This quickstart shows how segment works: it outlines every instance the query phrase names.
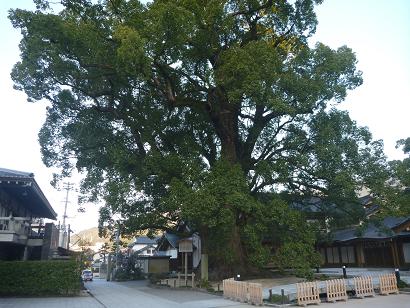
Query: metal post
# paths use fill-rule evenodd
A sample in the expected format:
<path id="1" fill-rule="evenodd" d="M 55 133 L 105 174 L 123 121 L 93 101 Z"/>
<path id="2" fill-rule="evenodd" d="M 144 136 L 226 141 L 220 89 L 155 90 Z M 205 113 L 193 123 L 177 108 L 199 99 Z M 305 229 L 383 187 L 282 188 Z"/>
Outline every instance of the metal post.
<path id="1" fill-rule="evenodd" d="M 284 289 L 281 289 L 281 302 L 283 306 L 285 304 L 285 300 Z"/>
<path id="2" fill-rule="evenodd" d="M 107 273 L 106 280 L 109 281 L 111 280 L 112 263 L 111 260 L 111 255 L 109 252 L 108 256 L 107 269 Z"/>
<path id="3" fill-rule="evenodd" d="M 342 268 L 343 274 L 343 278 L 345 278 L 346 280 L 347 276 L 346 271 L 346 266 L 343 266 Z"/>
<path id="4" fill-rule="evenodd" d="M 119 250 L 120 233 L 120 225 L 119 221 L 117 221 L 117 225 L 116 242 L 116 271 L 118 270 L 119 264 L 119 254 L 120 248 Z"/>
<path id="5" fill-rule="evenodd" d="M 185 253 L 185 275 L 184 273 L 185 284 L 187 287 L 187 279 L 188 271 L 187 273 L 188 269 L 188 253 Z"/>
<path id="6" fill-rule="evenodd" d="M 395 271 L 395 273 L 397 284 L 399 284 L 401 279 L 400 274 L 400 272 L 398 268 L 396 268 Z"/>

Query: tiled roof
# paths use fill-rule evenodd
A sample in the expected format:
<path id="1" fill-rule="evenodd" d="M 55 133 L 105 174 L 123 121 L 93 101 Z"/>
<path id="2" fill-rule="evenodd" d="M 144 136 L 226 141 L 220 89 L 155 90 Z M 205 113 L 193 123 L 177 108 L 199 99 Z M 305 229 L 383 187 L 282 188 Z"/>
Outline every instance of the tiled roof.
<path id="1" fill-rule="evenodd" d="M 140 237 L 136 237 L 135 241 L 130 244 L 129 246 L 140 245 L 156 245 L 159 238 L 160 237 L 156 237 L 152 239 L 146 236 L 138 236 Z"/>
<path id="2" fill-rule="evenodd" d="M 31 211 L 36 217 L 56 219 L 57 215 L 51 206 L 49 202 L 35 180 L 33 173 L 18 171 L 4 168 L 0 168 L 0 189 L 5 191 L 11 196 L 19 200 L 22 205 Z"/>
<path id="3" fill-rule="evenodd" d="M 23 178 L 21 179 L 28 178 L 33 178 L 35 174 L 31 173 L 25 172 L 8 169 L 4 168 L 0 168 L 0 178 Z"/>
<path id="4" fill-rule="evenodd" d="M 380 226 L 377 226 L 373 224 L 369 224 L 367 228 L 361 232 L 358 231 L 358 228 L 351 228 L 335 231 L 333 234 L 333 241 L 344 242 L 360 239 L 385 239 L 394 237 L 399 236 L 403 236 L 407 235 L 410 236 L 410 233 L 403 232 L 396 234 L 391 230 L 396 227 L 409 220 L 410 220 L 410 217 L 386 217 L 382 222 Z"/>

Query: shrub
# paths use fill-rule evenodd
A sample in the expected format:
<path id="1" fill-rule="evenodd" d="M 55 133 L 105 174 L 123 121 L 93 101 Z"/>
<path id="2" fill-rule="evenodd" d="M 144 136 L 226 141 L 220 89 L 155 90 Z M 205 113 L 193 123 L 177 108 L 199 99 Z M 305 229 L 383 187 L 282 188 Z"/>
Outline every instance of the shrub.
<path id="1" fill-rule="evenodd" d="M 274 260 L 279 269 L 283 271 L 286 268 L 290 268 L 295 270 L 296 276 L 306 278 L 309 280 L 313 280 L 313 274 L 312 269 L 320 264 L 320 255 L 314 251 L 313 246 L 309 244 L 298 242 L 289 242 L 284 244 L 281 248 L 279 248 L 275 257 Z"/>
<path id="2" fill-rule="evenodd" d="M 409 284 L 408 284 L 404 281 L 400 279 L 398 283 L 397 284 L 398 288 L 405 288 L 409 287 Z"/>
<path id="3" fill-rule="evenodd" d="M 144 275 L 139 267 L 133 270 L 129 270 L 125 268 L 120 268 L 116 271 L 115 276 L 115 280 L 119 281 L 134 280 L 141 280 L 145 279 Z"/>
<path id="4" fill-rule="evenodd" d="M 0 296 L 29 296 L 52 295 L 74 295 L 78 293 L 81 287 L 80 272 L 80 268 L 78 263 L 74 261 L 0 261 Z"/>

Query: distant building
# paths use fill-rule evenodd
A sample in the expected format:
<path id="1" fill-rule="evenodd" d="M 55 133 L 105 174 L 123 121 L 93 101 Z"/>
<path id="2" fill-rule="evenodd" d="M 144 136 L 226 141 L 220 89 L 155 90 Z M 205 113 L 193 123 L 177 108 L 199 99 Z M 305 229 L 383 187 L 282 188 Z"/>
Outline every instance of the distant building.
<path id="1" fill-rule="evenodd" d="M 130 252 L 132 253 L 136 253 L 141 256 L 153 256 L 156 248 L 157 248 L 157 242 L 159 238 L 157 237 L 156 237 L 152 239 L 146 236 L 138 236 L 140 237 L 136 237 L 134 242 L 131 243 L 127 246 L 129 247 L 131 251 Z"/>
<path id="2" fill-rule="evenodd" d="M 59 231 L 53 223 L 44 223 L 44 219 L 56 220 L 57 215 L 35 180 L 34 175 L 30 173 L 0 168 L 0 260 L 34 260 L 54 258 L 67 253 L 67 247 L 59 247 Z"/>

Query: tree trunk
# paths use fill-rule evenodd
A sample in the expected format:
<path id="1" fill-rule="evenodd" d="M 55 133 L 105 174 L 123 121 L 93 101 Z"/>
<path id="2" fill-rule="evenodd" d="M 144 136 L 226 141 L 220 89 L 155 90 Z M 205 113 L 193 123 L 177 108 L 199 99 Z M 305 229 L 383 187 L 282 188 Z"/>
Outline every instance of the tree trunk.
<path id="1" fill-rule="evenodd" d="M 208 102 L 210 106 L 209 114 L 216 132 L 221 142 L 221 159 L 229 164 L 234 165 L 240 163 L 241 143 L 238 125 L 239 113 L 240 109 L 238 104 L 230 103 L 226 95 L 222 89 L 216 88 L 211 91 L 208 96 Z M 227 244 L 227 248 L 230 249 L 235 261 L 234 264 L 228 266 L 227 270 L 232 273 L 236 274 L 243 271 L 246 266 L 245 254 L 242 243 L 240 233 L 240 228 L 238 224 L 235 224 L 232 230 L 231 236 Z M 232 209 L 236 216 L 234 219 L 236 222 L 238 214 L 235 209 Z"/>
<path id="2" fill-rule="evenodd" d="M 235 275 L 243 273 L 245 271 L 246 267 L 245 253 L 243 247 L 241 239 L 239 226 L 235 224 L 232 230 L 232 233 L 230 238 L 229 247 L 235 259 L 235 263 L 231 269 L 233 274 Z"/>
<path id="3" fill-rule="evenodd" d="M 221 89 L 216 88 L 211 91 L 208 96 L 209 114 L 216 133 L 221 141 L 221 158 L 226 161 L 234 164 L 238 162 L 238 151 L 240 144 L 238 132 L 238 121 L 239 109 L 238 105 L 229 102 L 228 99 Z"/>
<path id="4" fill-rule="evenodd" d="M 208 262 L 208 229 L 207 227 L 203 227 L 200 231 L 201 241 L 201 259 L 200 264 L 201 276 L 201 280 L 208 281 L 208 275 L 209 271 Z"/>

